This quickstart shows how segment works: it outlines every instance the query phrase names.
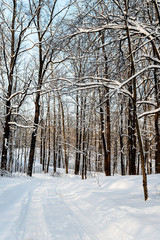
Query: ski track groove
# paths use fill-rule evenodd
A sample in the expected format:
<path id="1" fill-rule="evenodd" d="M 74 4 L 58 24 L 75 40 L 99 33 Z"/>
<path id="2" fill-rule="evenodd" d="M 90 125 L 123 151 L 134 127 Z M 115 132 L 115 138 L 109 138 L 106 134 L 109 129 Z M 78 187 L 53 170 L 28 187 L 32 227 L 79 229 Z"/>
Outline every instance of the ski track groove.
<path id="1" fill-rule="evenodd" d="M 87 216 L 82 213 L 81 210 L 72 200 L 74 200 L 80 196 L 81 191 L 75 192 L 69 196 L 68 194 L 65 194 L 65 186 L 61 184 L 61 179 L 59 179 L 59 182 L 56 187 L 56 193 L 65 206 L 69 211 L 72 218 L 75 222 L 77 227 L 77 231 L 79 234 L 81 240 L 100 240 L 98 237 L 93 234 L 93 226 L 95 229 L 95 226 L 91 225 L 91 223 L 87 220 Z M 62 193 L 58 193 L 59 191 L 60 188 L 62 192 L 64 192 L 64 194 Z M 83 236 L 82 234 L 83 232 Z"/>
<path id="2" fill-rule="evenodd" d="M 78 208 L 74 208 L 69 205 L 67 200 L 62 194 L 58 194 L 58 186 L 61 185 L 61 178 L 46 178 L 40 179 L 38 183 L 33 179 L 31 183 L 27 183 L 25 192 L 23 188 L 22 196 L 16 198 L 15 202 L 15 206 L 19 208 L 18 216 L 13 223 L 10 229 L 12 229 L 12 238 L 8 236 L 3 240 L 69 240 L 71 239 L 76 240 L 99 240 L 92 234 L 92 229 L 93 229 L 78 210 Z M 17 226 L 15 230 L 14 229 L 15 224 Z M 76 214 L 74 210 L 79 212 Z M 76 192 L 75 196 L 78 194 Z M 68 235 L 66 234 L 68 231 Z"/>
<path id="3" fill-rule="evenodd" d="M 16 179 L 13 179 L 13 184 L 12 182 L 8 189 L 8 186 L 5 190 L 1 191 L 1 195 L 2 199 L 5 199 L 5 206 L 3 202 L 1 203 L 0 204 L 3 204 L 4 207 L 0 209 L 4 209 L 1 212 L 0 225 L 3 226 L 3 231 L 1 237 L 2 239 L 7 240 L 19 240 L 18 235 L 21 233 L 16 231 L 17 228 L 15 228 L 15 224 L 16 222 L 16 226 L 21 224 L 20 223 L 22 219 L 23 221 L 23 216 L 25 216 L 28 204 L 27 198 L 29 192 L 36 186 L 32 186 L 30 181 L 26 182 L 23 182 L 16 184 Z M 10 212 L 10 222 L 5 220 L 7 215 L 8 209 Z M 22 190 L 18 192 L 19 194 L 17 195 L 17 188 L 21 189 Z M 26 189 L 28 190 L 26 193 Z M 8 196 L 8 192 L 10 193 Z M 29 191 L 28 189 L 29 186 Z M 6 208 L 7 205 L 7 210 Z"/>
<path id="4" fill-rule="evenodd" d="M 52 239 L 68 240 L 72 239 L 77 240 L 89 240 L 92 238 L 89 238 L 84 229 L 81 228 L 81 226 L 78 221 L 73 215 L 61 196 L 57 193 L 57 185 L 60 180 L 59 178 L 55 180 L 54 188 L 53 186 L 53 182 L 49 183 L 48 190 L 46 187 L 46 194 L 48 201 L 47 201 L 52 208 L 54 215 L 56 218 L 56 222 L 54 222 L 51 218 L 49 213 L 46 213 L 46 217 L 48 217 L 49 224 L 51 229 L 51 230 L 56 234 L 52 235 Z M 63 212 L 63 216 L 59 216 L 61 215 L 61 211 Z M 44 207 L 45 209 L 46 202 L 44 202 Z M 54 226 L 56 229 L 53 230 Z M 83 237 L 82 234 L 82 230 L 83 232 Z M 68 232 L 68 235 L 65 233 Z M 53 206 L 54 204 L 57 206 Z M 63 223 L 62 221 L 63 218 Z"/>
<path id="5" fill-rule="evenodd" d="M 46 223 L 44 217 L 44 210 L 42 204 L 43 198 L 45 198 L 44 192 L 45 184 L 41 180 L 38 185 L 34 187 L 33 191 L 29 193 L 29 197 L 27 207 L 26 215 L 22 225 L 23 225 L 22 230 L 23 235 L 18 238 L 17 240 L 51 240 L 49 231 Z"/>
<path id="6" fill-rule="evenodd" d="M 138 184 L 135 180 L 136 191 L 130 195 L 130 186 L 126 185 L 126 182 L 121 180 L 115 180 L 110 183 L 110 178 L 104 181 L 104 186 L 100 188 L 95 184 L 93 178 L 87 185 L 77 177 L 62 175 L 59 177 L 53 177 L 46 175 L 38 174 L 31 178 L 26 178 L 0 179 L 2 182 L 0 190 L 0 240 L 89 240 L 111 240 L 115 239 L 119 240 L 150 239 L 159 240 L 159 209 L 159 199 L 153 199 L 147 203 L 142 201 L 140 193 L 137 189 Z M 124 199 L 125 194 L 129 191 L 129 195 Z M 152 182 L 152 188 L 156 185 Z M 73 182 L 71 178 L 75 178 Z"/>

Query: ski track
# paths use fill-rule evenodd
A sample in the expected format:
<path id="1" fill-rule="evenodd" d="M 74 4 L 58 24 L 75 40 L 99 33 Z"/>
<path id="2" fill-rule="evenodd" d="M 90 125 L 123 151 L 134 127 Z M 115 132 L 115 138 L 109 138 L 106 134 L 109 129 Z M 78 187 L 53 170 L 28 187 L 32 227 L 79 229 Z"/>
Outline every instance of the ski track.
<path id="1" fill-rule="evenodd" d="M 92 231 L 88 231 L 88 225 L 85 224 L 82 220 L 80 216 L 75 215 L 74 209 L 70 208 L 66 202 L 65 198 L 63 198 L 63 194 L 59 193 L 58 191 L 62 183 L 64 187 L 65 189 L 64 180 L 61 184 L 61 180 L 60 178 L 56 178 L 53 186 L 53 179 L 49 182 L 45 188 L 45 196 L 46 196 L 43 203 L 43 207 L 45 210 L 45 216 L 48 222 L 49 230 L 51 234 L 51 239 L 70 240 L 70 239 L 79 240 L 95 240 L 95 238 L 92 233 Z M 47 205 L 51 207 L 47 209 Z"/>
<path id="2" fill-rule="evenodd" d="M 32 178 L 25 178 L 27 177 L 8 179 L 10 178 L 2 179 L 3 183 L 0 192 L 0 240 L 138 240 L 151 239 L 145 237 L 152 233 L 153 240 L 159 240 L 159 222 L 157 222 L 160 213 L 159 208 L 159 198 L 154 200 L 154 206 L 151 202 L 145 203 L 141 199 L 141 195 L 136 195 L 131 188 L 133 183 L 132 180 L 125 181 L 108 178 L 104 186 L 101 186 L 93 179 L 87 183 L 79 178 L 71 176 L 52 177 L 48 175 L 37 174 Z M 123 189 L 123 194 L 131 192 L 133 197 L 129 195 L 125 199 L 121 193 Z"/>
<path id="3" fill-rule="evenodd" d="M 26 213 L 28 206 L 30 195 L 32 192 L 40 183 L 35 182 L 33 185 L 33 182 L 29 179 L 21 182 L 21 180 L 19 183 L 19 179 L 13 179 L 13 183 L 11 182 L 9 186 L 5 189 L 4 189 L 0 192 L 1 196 L 1 199 L 5 199 L 5 202 L 1 201 L 0 202 L 0 207 L 1 211 L 0 216 L 0 225 L 2 230 L 1 233 L 0 239 L 5 240 L 19 240 L 19 236 L 21 235 L 21 231 L 16 232 L 18 231 L 16 230 L 23 225 L 23 220 L 25 219 Z M 11 181 L 10 178 L 9 181 Z"/>
<path id="4" fill-rule="evenodd" d="M 3 200 L 8 191 L 10 192 L 10 196 L 7 200 L 7 209 L 4 208 L 3 212 L 1 212 L 0 225 L 1 227 L 3 224 L 3 231 L 0 238 L 2 240 L 69 240 L 71 239 L 76 240 L 97 240 L 92 232 L 92 227 L 85 219 L 77 208 L 68 204 L 68 200 L 63 197 L 63 195 L 58 193 L 58 188 L 61 184 L 61 178 L 48 177 L 48 178 L 39 179 L 39 182 L 32 180 L 33 181 L 28 180 L 28 182 L 12 185 L 4 191 L 0 192 Z M 9 218 L 6 215 L 8 211 L 8 205 L 11 210 L 9 211 L 11 220 L 9 222 L 4 220 Z M 16 189 L 21 188 L 20 194 L 18 196 Z"/>
<path id="5" fill-rule="evenodd" d="M 61 200 L 65 206 L 69 211 L 77 226 L 77 230 L 79 233 L 79 237 L 81 237 L 77 239 L 88 240 L 100 240 L 96 234 L 95 228 L 97 231 L 97 226 L 94 225 L 94 218 L 92 223 L 88 219 L 88 213 L 87 208 L 88 210 L 88 204 L 91 208 L 91 205 L 87 202 L 83 202 L 83 200 L 81 198 L 82 194 L 83 196 L 84 189 L 82 190 L 77 189 L 77 190 L 73 192 L 72 189 L 72 184 L 71 186 L 71 190 L 70 188 L 66 188 L 64 184 L 63 185 L 61 181 L 61 178 L 56 186 L 56 192 Z M 66 185 L 68 181 L 69 184 L 71 180 L 67 180 L 66 183 Z M 80 198 L 80 202 L 79 200 L 77 205 L 76 203 L 79 198 Z M 70 192 L 66 192 L 69 190 L 70 190 Z M 79 203 L 81 203 L 80 207 L 79 204 Z"/>

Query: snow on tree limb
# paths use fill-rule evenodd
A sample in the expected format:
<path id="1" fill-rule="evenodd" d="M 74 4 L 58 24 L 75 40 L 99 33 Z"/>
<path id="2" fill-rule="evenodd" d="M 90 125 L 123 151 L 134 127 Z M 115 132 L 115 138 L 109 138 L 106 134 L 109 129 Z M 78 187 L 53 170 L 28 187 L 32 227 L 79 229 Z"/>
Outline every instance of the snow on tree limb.
<path id="1" fill-rule="evenodd" d="M 148 116 L 153 115 L 159 112 L 160 112 L 160 108 L 155 109 L 150 111 L 145 112 L 138 116 L 139 119 L 145 116 Z"/>
<path id="2" fill-rule="evenodd" d="M 21 128 L 34 128 L 34 126 L 29 125 L 31 126 L 29 126 L 18 124 L 15 122 L 10 122 L 7 124 L 12 125 L 14 125 Z"/>
<path id="3" fill-rule="evenodd" d="M 156 69 L 154 68 L 159 69 L 160 69 L 160 65 L 151 65 L 149 66 L 148 66 L 144 68 L 129 78 L 120 85 L 119 88 L 121 88 L 127 84 L 135 78 L 137 77 L 146 71 L 150 69 Z"/>
<path id="4" fill-rule="evenodd" d="M 142 104 L 147 104 L 152 105 L 156 107 L 158 105 L 156 103 L 149 101 L 137 101 L 137 104 L 141 105 Z"/>

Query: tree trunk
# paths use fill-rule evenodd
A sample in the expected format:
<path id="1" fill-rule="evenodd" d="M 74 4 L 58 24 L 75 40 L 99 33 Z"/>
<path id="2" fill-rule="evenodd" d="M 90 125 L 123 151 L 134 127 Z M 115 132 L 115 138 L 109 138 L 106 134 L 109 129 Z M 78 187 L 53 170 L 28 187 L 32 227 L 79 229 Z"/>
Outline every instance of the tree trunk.
<path id="1" fill-rule="evenodd" d="M 16 15 L 16 11 L 17 7 L 16 0 L 13 0 L 13 10 L 11 32 L 11 57 L 10 68 L 10 72 L 8 76 L 8 88 L 6 104 L 6 111 L 5 124 L 4 128 L 2 150 L 1 163 L 2 175 L 4 170 L 7 170 L 7 160 L 8 146 L 10 134 L 10 129 L 9 124 L 11 117 L 11 103 L 10 99 L 9 99 L 12 93 L 13 81 L 13 75 L 15 63 L 14 61 L 15 55 L 14 57 L 15 51 L 15 27 Z"/>
<path id="2" fill-rule="evenodd" d="M 106 119 L 107 123 L 106 136 L 107 141 L 106 143 L 105 140 L 105 135 L 104 137 L 102 132 L 102 140 L 103 144 L 104 151 L 105 161 L 104 165 L 105 171 L 106 176 L 110 176 L 111 174 L 111 141 L 111 137 L 110 120 L 110 102 L 109 93 L 109 89 L 107 86 L 105 89 L 105 93 L 107 97 L 106 102 Z M 108 65 L 107 61 L 108 61 L 104 45 L 105 45 L 105 33 L 104 31 L 102 32 L 101 33 L 102 48 L 104 59 L 104 75 L 107 80 L 108 77 Z M 106 149 L 105 150 L 106 146 L 104 146 L 107 142 L 107 150 Z M 104 130 L 103 131 L 104 133 Z"/>
<path id="3" fill-rule="evenodd" d="M 48 109 L 47 118 L 48 122 L 47 126 L 48 132 L 47 137 L 48 141 L 46 142 L 48 142 L 47 147 L 48 145 L 47 151 L 48 149 L 48 154 L 47 169 L 47 174 L 49 171 L 50 162 L 51 154 L 51 127 L 50 120 L 51 122 L 50 115 L 50 96 L 49 94 L 48 105 Z"/>
<path id="4" fill-rule="evenodd" d="M 65 127 L 65 123 L 64 110 L 62 100 L 59 92 L 57 90 L 59 100 L 60 104 L 59 102 L 60 105 L 62 117 L 62 130 L 63 134 L 64 146 L 64 152 L 65 162 L 65 166 L 66 174 L 68 174 L 68 161 L 67 154 L 66 139 Z"/>
<path id="5" fill-rule="evenodd" d="M 55 92 L 54 95 L 54 118 L 53 133 L 53 168 L 55 174 L 56 171 L 56 114 L 55 99 Z"/>
<path id="6" fill-rule="evenodd" d="M 83 118 L 82 116 L 83 122 L 83 131 L 82 146 L 83 157 L 82 160 L 82 178 L 83 180 L 86 176 L 86 129 L 85 120 L 86 112 L 85 114 L 86 108 L 86 96 L 83 102 Z"/>
<path id="7" fill-rule="evenodd" d="M 120 149 L 121 163 L 121 174 L 122 176 L 125 175 L 125 171 L 124 156 L 124 152 L 123 137 L 123 102 L 121 102 L 120 117 Z"/>
<path id="8" fill-rule="evenodd" d="M 68 161 L 67 154 L 66 139 L 65 126 L 64 111 L 62 101 L 60 98 L 61 104 L 62 117 L 62 121 L 63 133 L 64 144 L 64 148 L 65 162 L 65 166 L 66 174 L 68 174 Z"/>
<path id="9" fill-rule="evenodd" d="M 104 115 L 102 107 L 100 107 L 100 114 L 101 130 L 101 135 L 103 147 L 104 157 L 104 171 L 106 176 L 110 176 L 110 166 L 108 166 L 108 153 L 106 147 L 106 143 L 104 129 Z"/>
<path id="10" fill-rule="evenodd" d="M 136 133 L 135 135 L 136 127 L 135 128 L 136 120 L 136 78 L 134 78 L 130 84 L 129 88 L 129 92 L 133 95 L 133 99 L 130 99 L 129 97 L 129 109 L 128 126 L 129 144 L 129 174 L 132 175 L 136 175 Z M 126 31 L 128 43 L 128 47 L 130 59 L 130 65 L 131 65 L 128 78 L 129 77 L 133 76 L 135 73 L 134 59 L 133 58 L 131 42 L 129 29 L 128 26 L 128 18 L 127 20 L 128 6 L 126 0 L 125 1 L 125 7 L 126 15 L 125 17 Z"/>
<path id="11" fill-rule="evenodd" d="M 136 175 L 136 143 L 135 126 L 135 110 L 133 110 L 134 106 L 133 107 L 133 102 L 130 98 L 129 101 L 129 107 L 128 124 L 128 138 L 129 154 L 129 175 Z M 130 92 L 132 95 L 132 87 L 130 87 Z"/>
<path id="12" fill-rule="evenodd" d="M 28 164 L 28 168 L 27 175 L 31 177 L 32 175 L 33 165 L 34 161 L 34 157 L 35 151 L 36 141 L 38 126 L 39 121 L 40 107 L 39 100 L 40 102 L 40 95 L 39 90 L 36 95 L 35 108 L 34 126 L 34 129 L 32 133 L 31 140 L 30 151 Z"/>
<path id="13" fill-rule="evenodd" d="M 143 177 L 143 183 L 144 197 L 146 201 L 148 198 L 147 180 L 147 178 L 145 166 L 145 161 L 143 147 L 139 125 L 139 124 L 136 111 L 136 101 L 137 97 L 136 88 L 136 78 L 134 78 L 133 81 L 133 99 L 132 97 L 133 105 L 133 115 L 134 123 L 133 127 L 136 126 L 138 141 L 140 150 L 141 160 L 141 166 Z M 133 55 L 131 42 L 129 29 L 128 26 L 127 18 L 128 8 L 127 1 L 125 0 L 125 5 L 126 17 L 125 21 L 126 25 L 126 29 L 128 42 L 129 52 L 131 63 L 131 76 L 135 74 L 134 59 Z M 135 142 L 134 140 L 133 144 Z M 134 171 L 136 170 L 134 169 L 133 169 Z"/>
<path id="14" fill-rule="evenodd" d="M 136 118 L 136 123 L 137 135 L 140 149 L 141 161 L 141 167 L 143 178 L 143 186 L 144 194 L 145 202 L 148 198 L 148 194 L 147 181 L 147 177 L 145 165 L 145 160 L 144 156 L 143 147 L 141 136 L 139 125 L 137 117 Z"/>
<path id="15" fill-rule="evenodd" d="M 76 105 L 77 103 L 76 110 L 76 150 L 75 165 L 75 172 L 74 172 L 77 176 L 79 173 L 80 162 L 79 159 L 80 161 L 79 156 L 79 151 L 78 153 L 79 149 L 79 105 L 78 96 L 78 92 L 77 90 L 76 99 Z"/>
<path id="16" fill-rule="evenodd" d="M 159 112 L 155 114 L 155 135 L 156 133 L 155 142 L 156 147 L 155 154 L 155 173 L 160 173 L 160 133 L 159 124 L 160 114 Z M 159 108 L 160 106 L 160 84 L 158 80 L 158 76 L 159 76 L 156 69 L 154 71 L 155 88 L 155 97 L 157 105 L 156 108 Z M 154 64 L 156 64 L 155 62 Z"/>

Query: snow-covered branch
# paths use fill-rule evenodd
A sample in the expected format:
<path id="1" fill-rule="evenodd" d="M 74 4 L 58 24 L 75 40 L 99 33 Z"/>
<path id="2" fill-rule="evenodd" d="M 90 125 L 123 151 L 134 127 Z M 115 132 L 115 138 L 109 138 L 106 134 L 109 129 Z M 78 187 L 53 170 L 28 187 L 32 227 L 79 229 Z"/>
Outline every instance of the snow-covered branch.
<path id="1" fill-rule="evenodd" d="M 34 126 L 30 126 L 32 125 L 28 126 L 19 124 L 15 122 L 10 122 L 7 124 L 12 125 L 14 125 L 20 128 L 34 128 Z"/>
<path id="2" fill-rule="evenodd" d="M 155 109 L 150 111 L 145 112 L 138 116 L 139 119 L 145 116 L 148 116 L 153 115 L 159 112 L 160 112 L 160 108 Z"/>
<path id="3" fill-rule="evenodd" d="M 149 101 L 137 101 L 138 106 L 139 105 L 144 104 L 152 105 L 156 107 L 158 105 L 156 103 Z"/>

